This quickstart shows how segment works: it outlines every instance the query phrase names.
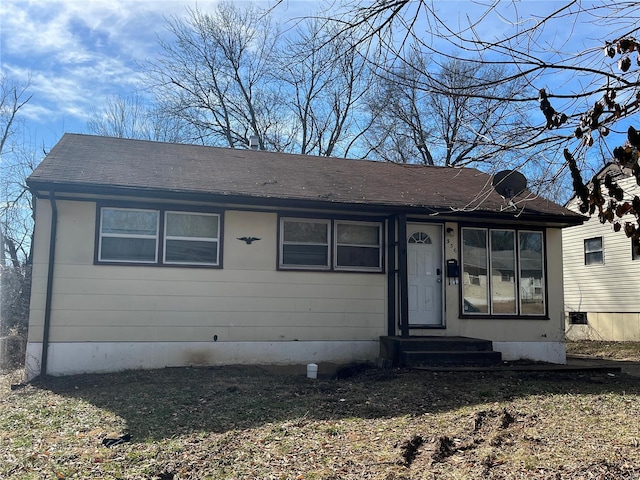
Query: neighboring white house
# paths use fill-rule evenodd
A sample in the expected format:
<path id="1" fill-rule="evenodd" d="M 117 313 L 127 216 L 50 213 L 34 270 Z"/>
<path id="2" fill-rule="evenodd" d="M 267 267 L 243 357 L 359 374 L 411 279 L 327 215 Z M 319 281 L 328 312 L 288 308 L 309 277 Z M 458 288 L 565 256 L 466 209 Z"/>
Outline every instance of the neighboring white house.
<path id="1" fill-rule="evenodd" d="M 565 229 L 562 233 L 564 253 L 564 284 L 567 339 L 576 340 L 640 341 L 640 258 L 633 249 L 631 240 L 621 231 L 615 232 L 611 223 L 601 223 L 596 213 L 583 224 Z M 627 195 L 640 195 L 640 189 L 631 173 L 622 171 L 617 165 L 609 165 L 597 174 L 602 177 L 608 174 L 614 176 Z M 566 206 L 573 211 L 578 211 L 579 200 L 573 197 Z"/>
<path id="2" fill-rule="evenodd" d="M 66 134 L 27 180 L 36 200 L 32 295 L 27 357 L 27 375 L 92 372 L 177 365 L 342 363 L 377 360 L 381 336 L 462 336 L 490 340 L 505 359 L 527 358 L 560 363 L 565 362 L 561 228 L 581 223 L 583 218 L 558 205 L 524 192 L 512 207 L 491 188 L 491 176 L 477 170 L 410 165 L 175 144 L 71 134 Z"/>

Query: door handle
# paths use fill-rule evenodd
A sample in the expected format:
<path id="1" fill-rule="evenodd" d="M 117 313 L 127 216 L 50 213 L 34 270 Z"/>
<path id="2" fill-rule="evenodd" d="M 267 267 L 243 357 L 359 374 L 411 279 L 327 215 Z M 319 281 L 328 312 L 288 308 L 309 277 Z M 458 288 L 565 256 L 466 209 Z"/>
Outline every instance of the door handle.
<path id="1" fill-rule="evenodd" d="M 436 269 L 436 273 L 438 276 L 441 275 L 441 270 L 442 269 L 438 268 Z"/>

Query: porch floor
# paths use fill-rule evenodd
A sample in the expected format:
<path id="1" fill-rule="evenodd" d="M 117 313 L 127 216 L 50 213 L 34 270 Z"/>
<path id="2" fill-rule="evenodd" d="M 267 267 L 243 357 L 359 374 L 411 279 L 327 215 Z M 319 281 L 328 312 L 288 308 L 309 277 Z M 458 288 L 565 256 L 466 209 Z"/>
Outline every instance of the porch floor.
<path id="1" fill-rule="evenodd" d="M 484 366 L 501 364 L 502 354 L 493 350 L 492 342 L 488 340 L 457 336 L 452 337 L 440 336 L 414 336 L 410 337 L 388 336 L 380 336 L 380 357 L 391 362 L 393 366 L 420 366 L 424 367 L 435 366 Z"/>

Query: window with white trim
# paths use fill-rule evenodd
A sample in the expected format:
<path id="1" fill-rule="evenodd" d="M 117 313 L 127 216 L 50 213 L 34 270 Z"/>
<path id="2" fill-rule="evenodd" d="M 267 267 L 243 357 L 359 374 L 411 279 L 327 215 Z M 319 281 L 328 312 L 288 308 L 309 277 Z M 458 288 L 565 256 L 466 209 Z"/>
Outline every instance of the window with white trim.
<path id="1" fill-rule="evenodd" d="M 182 212 L 178 211 L 165 211 L 164 264 L 184 264 L 217 265 L 219 250 L 219 216 L 215 214 Z"/>
<path id="2" fill-rule="evenodd" d="M 146 263 L 157 263 L 159 221 L 159 212 L 155 210 L 112 208 L 101 208 L 100 235 L 98 258 L 101 261 Z"/>
<path id="3" fill-rule="evenodd" d="M 330 220 L 325 220 L 290 218 L 282 218 L 280 228 L 280 267 L 329 269 Z"/>
<path id="4" fill-rule="evenodd" d="M 463 313 L 470 315 L 517 315 L 524 316 L 545 314 L 544 236 L 542 232 L 521 230 L 477 228 L 466 227 L 462 228 L 462 266 L 463 278 L 470 280 L 463 282 Z"/>
<path id="5" fill-rule="evenodd" d="M 285 269 L 309 269 L 347 271 L 371 271 L 378 272 L 382 271 L 382 246 L 383 224 L 379 222 L 337 220 L 282 217 L 280 221 L 280 234 L 279 267 Z"/>
<path id="6" fill-rule="evenodd" d="M 339 221 L 335 221 L 335 269 L 356 269 L 380 271 L 382 264 L 382 229 L 380 223 L 353 222 Z"/>
<path id="7" fill-rule="evenodd" d="M 171 265 L 219 266 L 220 242 L 220 214 L 155 209 L 108 207 L 100 207 L 99 212 L 99 220 L 97 261 L 107 263 L 163 264 Z"/>
<path id="8" fill-rule="evenodd" d="M 584 239 L 584 259 L 585 265 L 604 264 L 603 245 L 603 237 L 592 237 L 594 238 Z"/>

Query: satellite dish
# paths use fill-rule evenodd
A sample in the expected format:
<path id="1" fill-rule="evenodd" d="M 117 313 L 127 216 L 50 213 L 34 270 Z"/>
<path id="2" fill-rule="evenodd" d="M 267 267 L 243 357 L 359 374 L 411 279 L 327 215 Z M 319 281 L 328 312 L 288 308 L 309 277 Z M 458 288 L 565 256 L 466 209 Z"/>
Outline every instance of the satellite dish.
<path id="1" fill-rule="evenodd" d="M 527 180 L 525 176 L 519 172 L 514 170 L 504 170 L 497 173 L 493 176 L 492 185 L 494 188 L 502 197 L 510 199 L 522 193 L 527 188 Z"/>

